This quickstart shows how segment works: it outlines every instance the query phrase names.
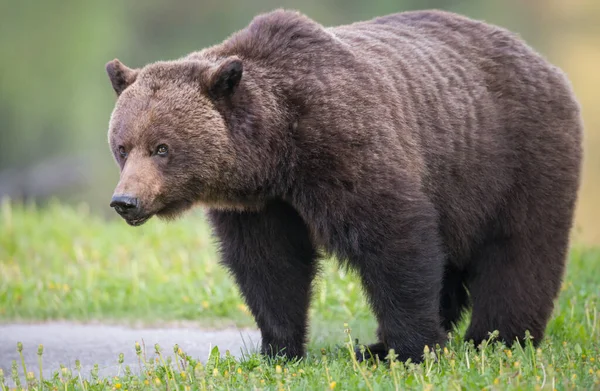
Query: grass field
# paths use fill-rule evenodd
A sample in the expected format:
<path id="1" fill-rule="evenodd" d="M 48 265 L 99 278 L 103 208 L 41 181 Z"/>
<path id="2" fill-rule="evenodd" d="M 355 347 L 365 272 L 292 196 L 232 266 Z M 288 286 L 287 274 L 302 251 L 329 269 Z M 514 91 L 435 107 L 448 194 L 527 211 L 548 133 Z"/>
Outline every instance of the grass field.
<path id="1" fill-rule="evenodd" d="M 177 390 L 214 389 L 432 389 L 600 389 L 600 251 L 573 246 L 567 276 L 545 339 L 539 349 L 516 346 L 506 347 L 491 340 L 483 350 L 474 349 L 460 338 L 465 322 L 452 335 L 445 349 L 426 349 L 424 364 L 372 363 L 357 364 L 350 353 L 352 340 L 373 341 L 375 325 L 355 276 L 337 267 L 333 260 L 325 260 L 311 309 L 312 327 L 308 358 L 296 363 L 268 362 L 253 354 L 240 360 L 217 351 L 201 363 L 172 347 L 161 347 L 160 361 L 145 360 L 156 348 L 147 346 L 147 355 L 140 351 L 141 376 L 132 374 L 125 369 L 118 378 L 81 378 L 75 373 L 57 368 L 56 376 L 43 382 L 44 389 L 141 389 L 149 388 Z M 100 320 L 104 322 L 157 324 L 189 319 L 205 326 L 255 326 L 232 280 L 219 265 L 208 227 L 198 212 L 169 225 L 155 220 L 140 228 L 131 228 L 121 221 L 106 221 L 90 214 L 85 207 L 74 208 L 53 204 L 40 209 L 15 205 L 3 202 L 0 214 L 0 319 L 5 322 L 65 319 L 79 321 Z M 40 390 L 39 376 L 34 373 L 21 377 L 21 385 Z M 5 371 L 0 377 L 1 385 L 12 377 Z M 123 349 L 137 349 L 133 344 Z"/>

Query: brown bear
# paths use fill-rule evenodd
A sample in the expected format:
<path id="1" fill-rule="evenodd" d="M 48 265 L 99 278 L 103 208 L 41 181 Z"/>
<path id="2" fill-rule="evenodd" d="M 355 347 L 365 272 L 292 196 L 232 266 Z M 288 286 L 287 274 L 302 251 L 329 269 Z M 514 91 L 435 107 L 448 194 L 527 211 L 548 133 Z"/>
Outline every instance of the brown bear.
<path id="1" fill-rule="evenodd" d="M 140 225 L 152 216 L 171 218 L 197 204 L 204 205 L 221 247 L 222 262 L 232 273 L 262 333 L 262 353 L 298 357 L 304 355 L 311 287 L 321 253 L 331 254 L 358 272 L 378 323 L 378 342 L 369 347 L 370 352 L 383 358 L 392 347 L 402 360 L 420 361 L 425 345 L 443 344 L 447 332 L 469 306 L 473 313 L 465 338 L 478 343 L 498 329 L 500 339 L 510 344 L 530 332 L 535 344 L 541 340 L 561 283 L 580 178 L 582 126 L 580 109 L 565 75 L 513 34 L 501 28 L 446 12 L 426 11 L 400 13 L 340 27 L 327 28 L 298 13 L 280 10 L 259 16 L 222 43 L 173 61 L 158 62 L 133 70 L 114 59 L 106 67 L 118 99 L 110 121 L 109 142 L 122 173 L 110 205 L 131 225 Z"/>

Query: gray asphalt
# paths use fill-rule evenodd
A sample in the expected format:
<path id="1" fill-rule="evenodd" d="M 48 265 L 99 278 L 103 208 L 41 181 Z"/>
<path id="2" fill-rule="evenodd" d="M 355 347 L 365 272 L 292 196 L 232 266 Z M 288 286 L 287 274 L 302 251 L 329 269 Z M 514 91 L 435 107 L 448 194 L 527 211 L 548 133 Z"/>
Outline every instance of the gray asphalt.
<path id="1" fill-rule="evenodd" d="M 44 344 L 43 361 L 43 371 L 46 378 L 59 369 L 61 364 L 75 372 L 75 360 L 79 358 L 82 368 L 82 374 L 88 378 L 94 364 L 99 364 L 99 376 L 115 376 L 118 372 L 118 358 L 120 353 L 124 354 L 123 369 L 128 364 L 134 372 L 139 373 L 139 365 L 135 350 L 135 342 L 144 342 L 148 359 L 155 357 L 154 346 L 157 342 L 162 347 L 163 357 L 173 354 L 173 347 L 176 343 L 190 356 L 205 362 L 212 347 L 217 346 L 223 355 L 227 349 L 233 355 L 240 357 L 243 353 L 256 351 L 260 341 L 259 331 L 230 329 L 216 330 L 203 330 L 191 327 L 161 328 L 132 328 L 115 326 L 75 324 L 61 323 L 27 324 L 0 324 L 0 366 L 4 371 L 5 377 L 10 378 L 12 360 L 17 360 L 21 372 L 20 357 L 16 350 L 17 342 L 23 342 L 25 361 L 28 371 L 39 373 L 37 350 L 39 344 Z"/>

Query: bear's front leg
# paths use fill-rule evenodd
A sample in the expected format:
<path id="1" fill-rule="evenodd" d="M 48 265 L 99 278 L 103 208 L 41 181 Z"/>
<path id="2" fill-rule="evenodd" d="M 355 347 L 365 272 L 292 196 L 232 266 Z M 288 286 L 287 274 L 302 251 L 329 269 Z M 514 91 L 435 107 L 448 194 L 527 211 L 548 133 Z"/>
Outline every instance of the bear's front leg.
<path id="1" fill-rule="evenodd" d="M 421 362 L 425 345 L 433 348 L 437 344 L 443 345 L 446 336 L 441 326 L 439 311 L 440 296 L 443 274 L 444 257 L 441 247 L 435 209 L 427 200 L 419 200 L 416 196 L 406 200 L 394 200 L 388 197 L 377 201 L 375 197 L 371 208 L 356 209 L 345 226 L 352 227 L 350 236 L 354 240 L 342 246 L 347 249 L 350 263 L 358 270 L 370 303 L 379 324 L 378 331 L 379 342 L 369 346 L 365 359 L 375 354 L 383 361 L 388 354 L 389 349 L 394 349 L 400 361 L 405 361 L 410 358 L 414 362 Z M 363 359 L 362 355 L 357 351 L 358 358 Z"/>
<path id="2" fill-rule="evenodd" d="M 310 238 L 309 232 L 303 220 L 291 206 L 283 202 L 273 201 L 257 212 L 219 211 L 213 210 L 208 213 L 221 246 L 222 262 L 232 273 L 261 331 L 262 337 L 262 353 L 270 356 L 284 355 L 288 358 L 303 357 L 307 331 L 307 314 L 310 301 L 311 284 L 316 272 L 315 258 L 316 252 Z"/>

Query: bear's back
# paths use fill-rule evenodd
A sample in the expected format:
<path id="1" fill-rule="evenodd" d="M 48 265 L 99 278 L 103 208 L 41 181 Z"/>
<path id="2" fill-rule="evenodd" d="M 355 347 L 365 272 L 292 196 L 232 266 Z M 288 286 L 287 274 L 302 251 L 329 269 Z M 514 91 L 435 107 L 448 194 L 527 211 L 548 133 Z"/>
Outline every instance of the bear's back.
<path id="1" fill-rule="evenodd" d="M 389 83 L 389 87 L 381 93 L 401 94 L 410 93 L 417 112 L 437 110 L 435 122 L 444 121 L 445 114 L 461 112 L 461 117 L 473 115 L 474 121 L 488 115 L 495 122 L 507 120 L 501 116 L 509 111 L 512 119 L 519 108 L 537 106 L 540 101 L 553 101 L 557 94 L 556 87 L 563 90 L 557 92 L 570 96 L 570 89 L 562 72 L 550 64 L 514 34 L 502 28 L 444 11 L 412 11 L 385 16 L 362 22 L 327 29 L 345 46 L 354 52 L 356 58 L 381 79 Z M 522 115 L 531 116 L 529 109 Z M 557 108 L 546 106 L 552 112 Z"/>
<path id="2" fill-rule="evenodd" d="M 449 12 L 433 10 L 404 12 L 381 17 L 372 20 L 326 29 L 354 53 L 357 60 L 366 66 L 362 70 L 371 70 L 376 78 L 388 83 L 387 88 L 379 89 L 380 93 L 393 96 L 410 94 L 411 98 L 401 102 L 415 105 L 410 111 L 419 113 L 430 112 L 432 124 L 448 124 L 455 129 L 466 126 L 480 130 L 482 126 L 495 133 L 494 125 L 529 118 L 534 114 L 551 117 L 560 112 L 564 118 L 580 111 L 570 85 L 562 71 L 548 62 L 517 36 L 506 29 Z M 423 123 L 415 123 L 421 130 Z"/>
<path id="3" fill-rule="evenodd" d="M 569 83 L 561 70 L 552 65 L 514 34 L 502 28 L 445 11 L 414 11 L 390 15 L 363 22 L 325 29 L 353 53 L 357 77 L 353 88 L 354 95 L 362 95 L 364 100 L 377 100 L 382 110 L 370 123 L 388 112 L 396 115 L 394 127 L 402 139 L 413 138 L 417 144 L 421 144 L 425 159 L 433 168 L 444 173 L 449 161 L 454 165 L 485 165 L 486 159 L 498 170 L 513 170 L 515 165 L 513 155 L 516 150 L 537 154 L 539 150 L 552 149 L 555 144 L 570 144 L 575 148 L 579 148 L 580 128 L 571 125 L 562 130 L 547 125 L 555 119 L 573 123 L 578 122 L 579 108 Z M 528 140 L 539 139 L 544 132 L 543 141 L 530 144 Z M 505 162 L 507 167 L 498 166 L 498 162 Z"/>

